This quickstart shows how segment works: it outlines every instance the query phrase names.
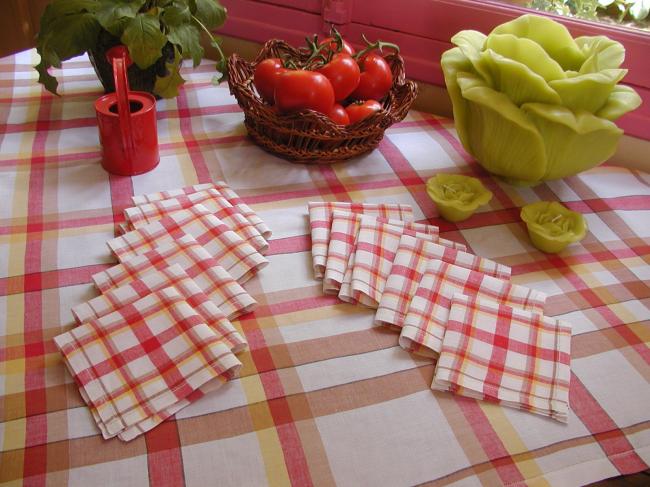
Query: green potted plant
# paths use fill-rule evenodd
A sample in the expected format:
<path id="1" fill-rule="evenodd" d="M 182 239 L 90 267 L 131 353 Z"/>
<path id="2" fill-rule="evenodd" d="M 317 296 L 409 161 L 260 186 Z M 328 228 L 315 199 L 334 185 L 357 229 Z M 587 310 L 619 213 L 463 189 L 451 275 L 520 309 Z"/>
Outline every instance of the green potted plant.
<path id="1" fill-rule="evenodd" d="M 179 71 L 183 59 L 192 59 L 195 68 L 201 61 L 204 51 L 200 44 L 200 36 L 204 33 L 221 57 L 216 66 L 219 72 L 225 72 L 226 62 L 217 40 L 211 35 L 211 30 L 222 25 L 226 17 L 226 9 L 216 0 L 53 0 L 46 8 L 41 19 L 37 43 L 37 50 L 42 60 L 35 67 L 39 74 L 39 81 L 49 91 L 56 94 L 58 82 L 48 71 L 50 67 L 61 68 L 61 62 L 76 56 L 87 53 L 106 92 L 114 91 L 112 68 L 106 60 L 105 52 L 116 44 L 125 44 L 134 63 L 128 70 L 129 81 L 132 89 L 152 93 L 160 97 L 169 98 L 177 96 L 179 86 L 185 82 Z"/>

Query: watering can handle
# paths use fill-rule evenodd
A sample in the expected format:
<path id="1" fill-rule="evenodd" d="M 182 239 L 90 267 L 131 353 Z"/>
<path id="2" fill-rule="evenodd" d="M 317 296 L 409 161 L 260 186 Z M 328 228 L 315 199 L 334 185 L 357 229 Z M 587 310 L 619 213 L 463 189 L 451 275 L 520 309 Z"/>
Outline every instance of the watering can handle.
<path id="1" fill-rule="evenodd" d="M 122 144 L 129 160 L 133 159 L 135 149 L 133 141 L 131 122 L 129 98 L 129 87 L 127 73 L 127 68 L 131 61 L 128 56 L 128 52 L 125 46 L 116 46 L 107 52 L 107 59 L 112 62 L 114 79 L 118 108 L 118 112 Z"/>

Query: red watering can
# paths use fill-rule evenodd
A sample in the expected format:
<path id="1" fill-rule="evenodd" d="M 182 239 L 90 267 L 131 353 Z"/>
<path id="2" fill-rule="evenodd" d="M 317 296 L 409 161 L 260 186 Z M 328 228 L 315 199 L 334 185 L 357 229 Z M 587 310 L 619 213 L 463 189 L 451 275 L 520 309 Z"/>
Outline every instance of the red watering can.
<path id="1" fill-rule="evenodd" d="M 143 92 L 130 92 L 126 69 L 132 63 L 126 47 L 121 45 L 111 48 L 107 53 L 108 62 L 112 64 L 116 91 L 101 97 L 95 103 L 95 107 L 99 129 L 100 142 L 102 146 L 102 166 L 108 172 L 119 175 L 130 176 L 145 173 L 156 167 L 159 162 L 155 103 L 155 99 L 151 94 Z"/>

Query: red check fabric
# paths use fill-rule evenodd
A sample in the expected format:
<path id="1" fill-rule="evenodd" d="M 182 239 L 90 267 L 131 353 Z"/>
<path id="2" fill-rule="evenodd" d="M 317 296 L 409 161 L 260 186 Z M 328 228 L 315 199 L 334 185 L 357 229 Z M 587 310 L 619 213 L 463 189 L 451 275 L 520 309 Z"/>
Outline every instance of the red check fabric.
<path id="1" fill-rule="evenodd" d="M 269 263 L 264 257 L 200 203 L 186 209 L 171 213 L 162 219 L 144 226 L 108 241 L 108 245 L 121 262 L 131 257 L 136 256 L 163 244 L 188 235 L 193 236 L 219 263 L 227 271 L 240 283 L 246 282 Z"/>
<path id="2" fill-rule="evenodd" d="M 214 188 L 208 190 L 152 202 L 126 209 L 124 213 L 131 229 L 137 229 L 143 226 L 157 221 L 169 215 L 173 212 L 186 209 L 198 204 L 202 205 L 212 214 L 218 218 L 259 252 L 263 254 L 268 250 L 268 243 L 251 222 L 242 214 L 240 209 L 234 206 Z"/>
<path id="3" fill-rule="evenodd" d="M 412 352 L 429 357 L 437 358 L 442 348 L 442 342 L 446 329 L 453 296 L 457 293 L 463 294 L 483 300 L 488 300 L 540 314 L 544 314 L 544 305 L 547 297 L 545 293 L 513 283 L 509 280 L 500 279 L 475 271 L 438 260 L 431 260 L 427 264 L 422 278 L 410 302 L 401 332 L 399 342 L 402 347 Z"/>
<path id="4" fill-rule="evenodd" d="M 201 289 L 191 277 L 183 270 L 179 264 L 175 264 L 169 267 L 158 270 L 153 269 L 145 274 L 143 278 L 134 280 L 127 284 L 110 289 L 103 294 L 72 308 L 72 312 L 79 324 L 104 316 L 159 290 L 169 287 L 174 287 L 196 311 L 198 311 L 215 333 L 219 335 L 234 353 L 239 353 L 246 348 L 247 342 L 232 324 L 224 313 Z"/>
<path id="5" fill-rule="evenodd" d="M 66 364 L 87 401 L 101 420 L 101 429 L 106 439 L 137 425 L 185 398 L 205 383 L 221 376 L 229 378 L 236 374 L 241 364 L 228 347 L 183 298 L 174 287 L 161 290 L 101 318 L 90 321 L 54 338 Z"/>
<path id="6" fill-rule="evenodd" d="M 375 309 L 378 304 L 391 268 L 399 243 L 402 234 L 410 235 L 462 250 L 466 249 L 465 245 L 440 238 L 438 234 L 438 227 L 422 224 L 364 216 L 361 218 L 355 246 L 351 253 L 338 297 L 347 302 L 356 302 Z"/>
<path id="7" fill-rule="evenodd" d="M 92 279 L 97 288 L 105 294 L 114 288 L 128 284 L 138 279 L 144 279 L 149 273 L 177 264 L 190 276 L 199 287 L 224 313 L 230 319 L 237 317 L 252 310 L 257 303 L 244 288 L 190 235 L 186 235 L 175 241 L 168 243 L 137 256 L 125 260 L 120 264 L 93 275 Z"/>
<path id="8" fill-rule="evenodd" d="M 365 262 L 362 263 L 363 255 L 358 264 L 356 259 L 362 230 L 366 227 L 376 227 L 386 231 L 385 225 L 390 225 L 390 231 L 404 232 L 405 227 L 408 233 L 417 236 L 421 236 L 432 241 L 438 241 L 438 227 L 410 222 L 405 222 L 397 220 L 389 220 L 376 217 L 362 215 L 358 220 L 358 228 L 355 235 L 353 245 L 350 251 L 345 271 L 338 294 L 339 299 L 351 303 L 359 303 L 375 309 L 377 305 L 367 298 L 367 295 L 363 295 L 359 292 L 354 290 L 352 285 L 354 268 L 358 266 L 365 266 Z M 376 251 L 380 254 L 380 260 L 384 254 L 391 251 L 387 248 L 376 247 Z M 372 270 L 367 277 L 371 278 Z M 397 237 L 397 243 L 399 243 L 399 237 Z M 384 242 L 379 242 L 380 245 Z"/>
<path id="9" fill-rule="evenodd" d="M 494 261 L 452 248 L 444 246 L 408 235 L 402 235 L 389 276 L 386 282 L 377 310 L 374 323 L 401 329 L 412 298 L 422 278 L 429 260 L 435 259 L 456 265 L 500 278 L 509 279 L 511 274 L 510 268 Z"/>
<path id="10" fill-rule="evenodd" d="M 315 279 L 323 279 L 327 262 L 330 239 L 330 233 L 332 225 L 332 214 L 335 210 L 340 212 L 358 214 L 365 214 L 378 216 L 391 219 L 409 221 L 413 221 L 413 211 L 411 206 L 400 204 L 349 203 L 345 202 L 309 202 L 308 207 L 311 238 L 311 245 L 314 273 Z"/>
<path id="11" fill-rule="evenodd" d="M 267 240 L 271 237 L 272 233 L 267 225 L 239 196 L 228 184 L 223 181 L 206 183 L 175 189 L 138 195 L 132 197 L 133 204 L 137 206 L 167 199 L 171 199 L 183 196 L 188 196 L 198 192 L 209 191 L 216 191 L 225 198 L 229 203 L 237 208 L 255 227 L 262 236 Z"/>
<path id="12" fill-rule="evenodd" d="M 456 293 L 453 297 L 440 357 L 437 363 L 432 388 L 436 390 L 446 390 L 469 397 L 492 401 L 508 406 L 547 416 L 562 422 L 567 422 L 569 406 L 571 327 L 568 323 L 533 312 Z"/>
<path id="13" fill-rule="evenodd" d="M 225 84 L 212 86 L 215 64 L 205 59 L 197 69 L 184 65 L 179 96 L 157 102 L 160 163 L 152 172 L 131 178 L 112 176 L 103 171 L 93 102 L 104 92 L 86 56 L 67 61 L 56 72 L 61 96 L 50 95 L 37 82 L 35 49 L 0 59 L 0 447 L 0 485 L 104 486 L 109 483 L 141 486 L 374 485 L 557 485 L 577 487 L 609 477 L 643 471 L 650 466 L 650 359 L 648 355 L 650 307 L 650 174 L 615 166 L 620 159 L 574 176 L 522 189 L 489 176 L 462 148 L 451 120 L 412 109 L 402 122 L 390 126 L 376 149 L 347 162 L 330 165 L 291 165 L 260 149 L 245 133 L 244 116 Z M 232 321 L 250 345 L 240 356 L 242 377 L 228 382 L 133 441 L 103 440 L 52 339 L 76 326 L 69 309 L 97 295 L 90 276 L 114 266 L 115 260 L 105 243 L 124 220 L 123 209 L 133 206 L 130 196 L 223 180 L 273 229 L 267 267 L 244 285 L 258 303 L 256 310 Z M 313 280 L 310 228 L 305 209 L 309 201 L 388 202 L 412 206 L 414 221 L 439 226 L 442 238 L 466 244 L 470 252 L 512 267 L 512 282 L 547 293 L 546 313 L 572 324 L 569 425 L 524 411 L 430 390 L 435 364 L 405 351 L 398 344 L 399 335 L 373 326 L 374 312 L 322 294 L 322 283 Z M 584 215 L 590 229 L 585 239 L 552 256 L 535 250 L 518 215 L 522 205 L 541 200 L 555 200 Z M 425 180 L 441 172 L 477 176 L 495 196 L 470 219 L 454 224 L 441 219 L 426 192 Z"/>

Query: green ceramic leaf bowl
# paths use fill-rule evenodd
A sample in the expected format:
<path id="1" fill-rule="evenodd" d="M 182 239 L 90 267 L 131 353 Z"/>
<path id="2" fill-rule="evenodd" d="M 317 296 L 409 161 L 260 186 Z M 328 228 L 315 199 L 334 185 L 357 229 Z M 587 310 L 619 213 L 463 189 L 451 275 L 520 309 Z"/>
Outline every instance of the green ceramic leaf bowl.
<path id="1" fill-rule="evenodd" d="M 456 128 L 463 146 L 488 171 L 514 184 L 529 185 L 573 175 L 602 163 L 613 155 L 622 132 L 613 121 L 640 105 L 641 99 L 632 88 L 618 84 L 628 71 L 620 68 L 626 53 L 622 45 L 604 36 L 584 36 L 573 39 L 564 26 L 546 17 L 531 15 L 524 15 L 495 28 L 488 36 L 476 31 L 461 31 L 450 40 L 456 46 L 443 54 L 441 62 L 448 91 L 452 100 Z"/>
<path id="2" fill-rule="evenodd" d="M 520 214 L 522 220 L 526 223 L 529 235 L 534 246 L 545 253 L 557 253 L 563 250 L 570 244 L 582 240 L 587 232 L 587 225 L 582 214 L 570 210 L 558 202 L 541 201 L 523 207 Z"/>
<path id="3" fill-rule="evenodd" d="M 465 220 L 472 216 L 479 206 L 487 204 L 493 196 L 491 192 L 484 187 L 480 180 L 469 176 L 448 174 L 440 173 L 428 180 L 426 184 L 426 189 L 429 196 L 436 204 L 440 214 L 445 219 L 452 222 L 457 222 Z"/>

